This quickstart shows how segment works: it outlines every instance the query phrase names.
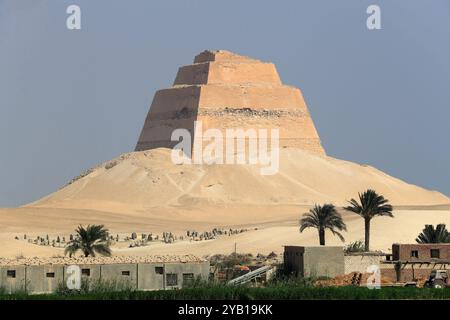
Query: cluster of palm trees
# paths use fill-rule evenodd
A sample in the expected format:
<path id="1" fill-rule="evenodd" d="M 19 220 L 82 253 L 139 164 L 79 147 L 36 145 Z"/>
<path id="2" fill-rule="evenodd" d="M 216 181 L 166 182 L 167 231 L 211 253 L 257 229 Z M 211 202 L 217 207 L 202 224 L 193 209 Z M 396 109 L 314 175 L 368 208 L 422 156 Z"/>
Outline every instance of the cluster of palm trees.
<path id="1" fill-rule="evenodd" d="M 341 231 L 347 231 L 346 225 L 343 220 L 341 215 L 333 204 L 325 204 L 323 205 L 316 205 L 307 213 L 303 217 L 300 221 L 300 232 L 303 232 L 307 228 L 314 228 L 318 229 L 320 245 L 325 245 L 325 230 L 328 229 L 335 235 L 339 237 L 342 242 L 346 241 L 340 232 Z M 349 202 L 349 206 L 344 207 L 345 210 L 359 215 L 364 219 L 365 231 L 365 251 L 370 251 L 370 224 L 373 217 L 380 216 L 384 216 L 393 217 L 393 207 L 389 203 L 389 201 L 382 196 L 376 193 L 376 191 L 370 189 L 359 194 L 359 201 L 352 199 Z"/>
<path id="2" fill-rule="evenodd" d="M 340 232 L 347 231 L 346 225 L 343 220 L 341 215 L 333 204 L 316 205 L 300 219 L 300 233 L 309 228 L 316 228 L 318 231 L 320 245 L 325 245 L 325 230 L 330 230 L 332 234 L 339 237 L 342 242 L 346 241 Z M 344 207 L 344 210 L 357 214 L 364 219 L 365 235 L 364 248 L 365 252 L 370 250 L 370 226 L 372 218 L 379 216 L 383 216 L 394 217 L 392 212 L 393 208 L 383 196 L 376 193 L 376 191 L 370 189 L 358 194 L 359 200 L 351 199 L 348 206 Z M 433 225 L 426 225 L 415 241 L 418 243 L 450 243 L 450 234 L 447 230 L 445 224 L 438 224 L 435 229 Z"/>

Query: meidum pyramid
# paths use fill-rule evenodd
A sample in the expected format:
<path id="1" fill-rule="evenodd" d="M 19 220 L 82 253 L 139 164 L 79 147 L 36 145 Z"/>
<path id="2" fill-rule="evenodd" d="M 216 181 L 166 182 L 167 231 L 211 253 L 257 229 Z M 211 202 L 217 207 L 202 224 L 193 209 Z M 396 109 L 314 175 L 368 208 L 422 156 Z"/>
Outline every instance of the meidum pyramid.
<path id="1" fill-rule="evenodd" d="M 226 51 L 205 51 L 196 56 L 193 64 L 180 67 L 176 76 L 173 86 L 156 92 L 137 144 L 135 150 L 140 151 L 163 147 L 172 148 L 176 142 L 171 141 L 171 135 L 174 130 L 180 128 L 189 129 L 194 140 L 194 121 L 201 121 L 204 130 L 212 128 L 221 130 L 239 128 L 245 130 L 249 128 L 256 129 L 268 129 L 275 128 L 279 129 L 279 148 L 294 147 L 320 155 L 326 155 L 301 92 L 299 89 L 282 84 L 274 64 L 260 61 Z"/>
<path id="2" fill-rule="evenodd" d="M 448 204 L 450 200 L 443 194 L 406 183 L 369 166 L 357 164 L 332 158 L 326 155 L 300 90 L 282 84 L 274 64 L 263 62 L 226 51 L 205 51 L 196 56 L 193 64 L 179 68 L 173 87 L 156 92 L 134 153 L 125 154 L 87 171 L 58 191 L 28 206 L 100 210 L 108 212 L 147 212 L 151 215 L 168 210 L 177 216 L 181 211 L 188 210 L 190 218 L 200 214 L 206 205 L 214 208 L 203 221 L 212 218 L 223 206 L 225 215 L 242 212 L 249 212 L 248 206 L 260 206 L 255 212 L 257 217 L 270 206 L 291 206 L 330 202 L 341 206 L 364 189 L 373 188 L 397 205 L 425 205 Z M 225 165 L 221 164 L 205 165 L 176 164 L 171 160 L 170 150 L 176 142 L 171 139 L 172 130 L 183 128 L 190 131 L 194 140 L 194 121 L 202 121 L 203 130 L 210 128 L 222 130 L 233 128 L 275 128 L 280 130 L 279 172 L 269 176 L 261 175 L 257 165 Z"/>
<path id="3" fill-rule="evenodd" d="M 61 189 L 39 200 L 19 208 L 0 209 L 0 236 L 5 232 L 62 231 L 71 232 L 79 223 L 104 224 L 115 230 L 126 232 L 134 231 L 203 230 L 208 227 L 253 225 L 278 227 L 284 224 L 296 225 L 301 212 L 316 203 L 332 203 L 341 206 L 367 188 L 375 189 L 396 206 L 417 206 L 449 210 L 450 199 L 443 194 L 406 183 L 372 167 L 332 158 L 326 155 L 299 89 L 283 85 L 273 64 L 265 63 L 225 51 L 205 51 L 197 56 L 192 65 L 180 68 L 173 86 L 156 93 L 136 147 L 137 152 L 124 154 L 88 170 L 71 181 Z M 241 128 L 272 127 L 280 129 L 279 171 L 272 175 L 261 175 L 257 165 L 177 164 L 171 161 L 171 131 L 176 128 L 192 129 L 193 121 L 201 119 L 205 128 Z M 430 220 L 431 212 L 421 215 L 411 215 L 395 224 L 385 226 L 395 231 L 407 222 L 413 235 L 407 235 L 411 240 L 425 223 L 440 222 L 448 218 L 443 213 Z M 264 234 L 256 246 L 267 245 L 268 236 Z M 298 238 L 298 228 L 294 227 L 289 237 Z M 278 234 L 283 239 L 285 228 Z M 356 223 L 354 228 L 360 228 L 362 224 Z M 274 250 L 270 245 L 266 250 Z"/>

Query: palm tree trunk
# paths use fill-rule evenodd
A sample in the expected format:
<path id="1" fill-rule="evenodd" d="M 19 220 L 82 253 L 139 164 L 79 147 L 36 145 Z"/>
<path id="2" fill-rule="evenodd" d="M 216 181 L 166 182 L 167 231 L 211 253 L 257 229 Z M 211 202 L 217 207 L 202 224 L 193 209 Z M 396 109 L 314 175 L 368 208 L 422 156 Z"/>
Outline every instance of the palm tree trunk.
<path id="1" fill-rule="evenodd" d="M 365 218 L 365 251 L 370 251 L 370 222 L 371 220 L 369 218 Z"/>
<path id="2" fill-rule="evenodd" d="M 324 246 L 325 244 L 325 230 L 323 228 L 319 228 L 319 241 L 321 246 Z"/>

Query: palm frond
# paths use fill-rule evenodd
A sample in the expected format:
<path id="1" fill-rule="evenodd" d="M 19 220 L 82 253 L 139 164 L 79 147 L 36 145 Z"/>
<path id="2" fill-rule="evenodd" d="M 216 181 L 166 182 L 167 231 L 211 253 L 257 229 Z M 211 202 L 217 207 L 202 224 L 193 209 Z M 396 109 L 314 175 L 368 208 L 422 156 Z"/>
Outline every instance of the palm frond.
<path id="1" fill-rule="evenodd" d="M 65 254 L 69 254 L 71 256 L 77 252 L 77 251 L 81 250 L 85 256 L 95 256 L 97 252 L 102 255 L 111 255 L 111 251 L 109 247 L 109 242 L 107 241 L 108 233 L 108 229 L 105 228 L 104 225 L 89 225 L 85 228 L 81 225 L 76 228 L 76 235 L 75 239 L 69 242 L 65 250 Z"/>
<path id="2" fill-rule="evenodd" d="M 426 243 L 450 243 L 450 234 L 446 228 L 446 224 L 438 224 L 435 229 L 433 225 L 425 225 L 425 227 L 416 239 L 416 242 L 425 244 Z"/>
<path id="3" fill-rule="evenodd" d="M 370 219 L 375 216 L 386 216 L 393 217 L 393 207 L 388 203 L 389 201 L 382 196 L 377 194 L 375 190 L 369 189 L 364 192 L 358 194 L 359 202 L 353 198 L 349 202 L 350 205 L 345 207 L 344 209 L 351 212 L 355 213 L 361 216 L 366 219 Z"/>
<path id="4" fill-rule="evenodd" d="M 345 242 L 345 239 L 341 233 L 333 229 L 330 229 L 330 231 L 334 234 L 332 235 L 338 236 L 341 241 L 344 242 Z"/>
<path id="5" fill-rule="evenodd" d="M 321 230 L 329 229 L 333 234 L 338 236 L 341 240 L 345 238 L 336 230 L 343 231 L 347 231 L 346 225 L 343 220 L 341 215 L 337 211 L 334 205 L 330 204 L 325 204 L 322 206 L 317 204 L 307 213 L 305 213 L 299 222 L 300 226 L 300 232 L 302 232 L 308 228 L 315 228 Z"/>
<path id="6" fill-rule="evenodd" d="M 93 250 L 98 253 L 105 256 L 111 256 L 112 253 L 110 248 L 109 247 L 106 243 L 100 243 L 93 246 Z"/>

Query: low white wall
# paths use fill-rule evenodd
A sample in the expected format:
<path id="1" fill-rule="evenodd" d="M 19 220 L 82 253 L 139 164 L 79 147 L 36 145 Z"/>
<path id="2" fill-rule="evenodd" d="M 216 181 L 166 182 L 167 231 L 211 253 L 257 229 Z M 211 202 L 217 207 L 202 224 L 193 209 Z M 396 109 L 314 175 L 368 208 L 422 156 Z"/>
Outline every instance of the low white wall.
<path id="1" fill-rule="evenodd" d="M 363 273 L 367 272 L 367 268 L 372 265 L 380 266 L 380 261 L 384 260 L 385 256 L 383 255 L 362 255 L 364 254 L 358 255 L 353 254 L 351 255 L 345 255 L 344 260 L 344 265 L 345 275 L 354 272 L 358 272 Z"/>

